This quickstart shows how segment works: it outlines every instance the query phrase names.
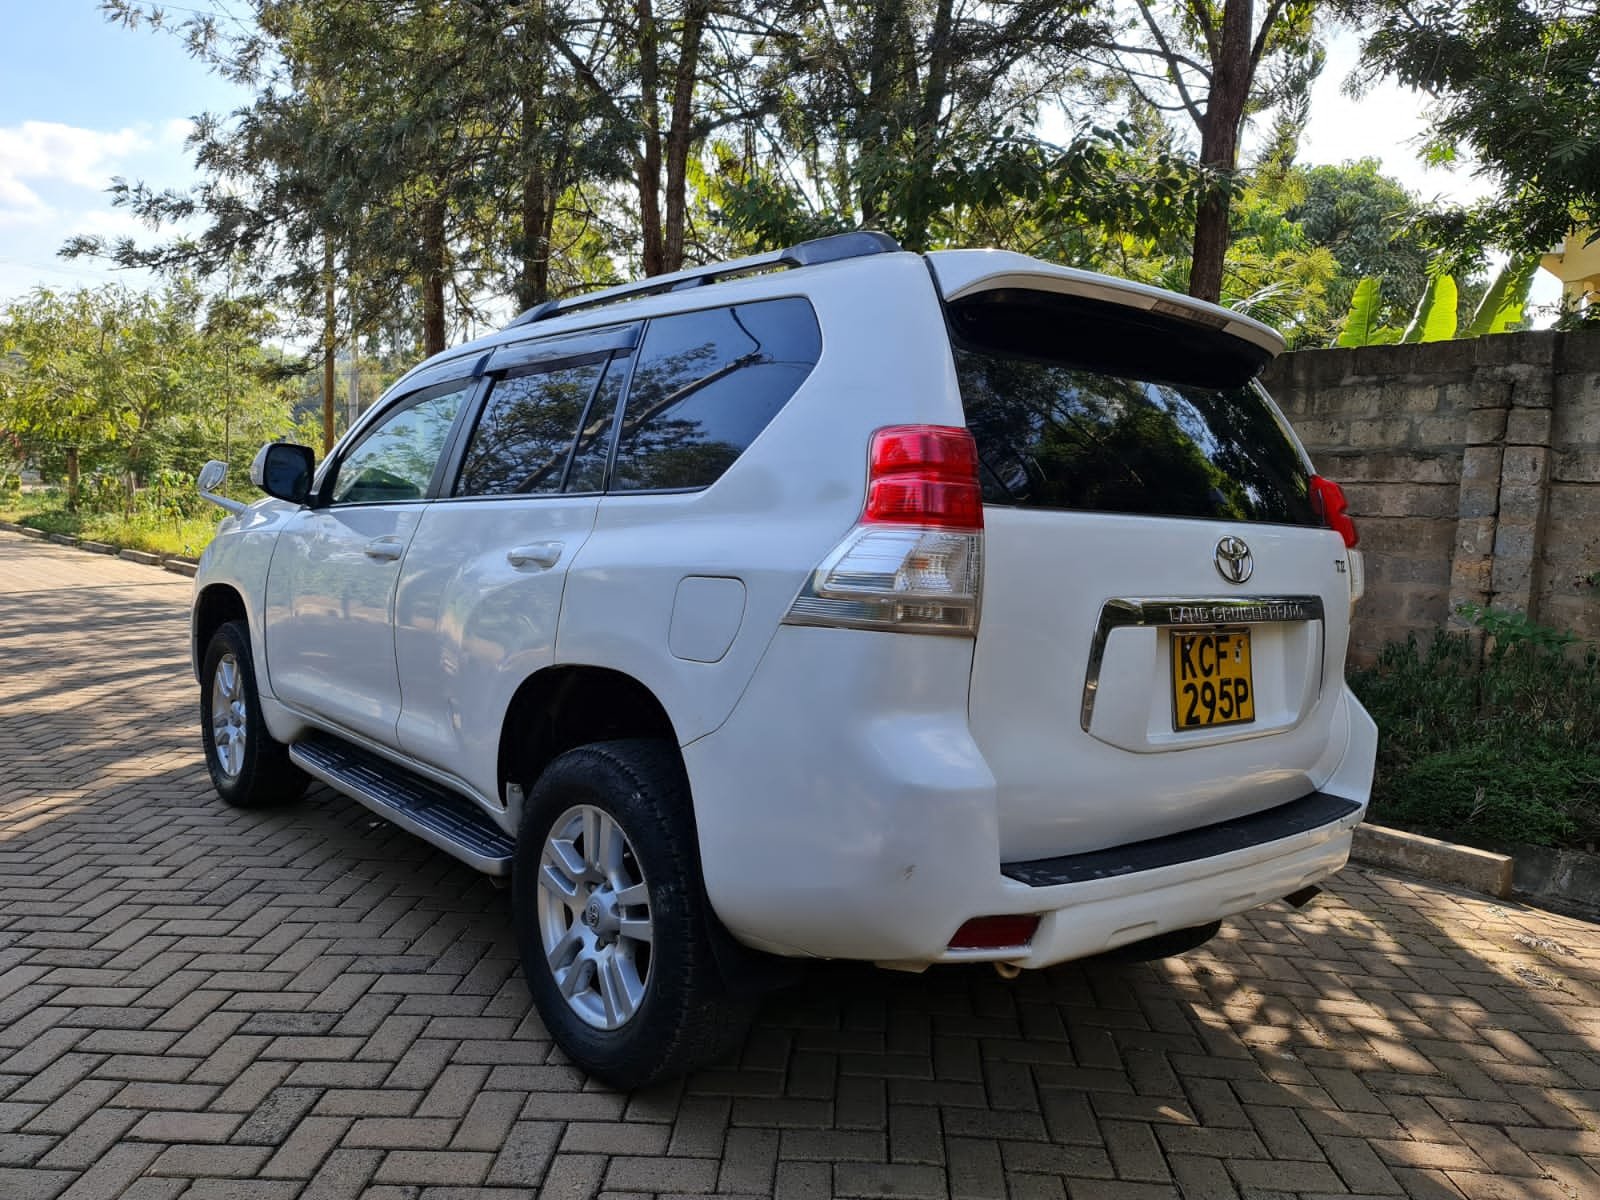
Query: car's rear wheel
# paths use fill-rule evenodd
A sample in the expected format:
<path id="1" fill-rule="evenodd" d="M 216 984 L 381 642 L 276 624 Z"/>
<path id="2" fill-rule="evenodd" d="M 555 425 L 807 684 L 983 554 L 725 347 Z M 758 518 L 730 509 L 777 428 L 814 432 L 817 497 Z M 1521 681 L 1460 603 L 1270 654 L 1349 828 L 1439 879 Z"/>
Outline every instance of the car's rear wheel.
<path id="1" fill-rule="evenodd" d="M 742 1041 L 750 1009 L 728 995 L 709 938 L 711 916 L 701 881 L 688 790 L 681 763 L 671 743 L 641 739 L 597 743 L 567 752 L 548 765 L 529 795 L 519 832 L 512 888 L 521 962 L 536 1005 L 551 1034 L 574 1063 L 616 1087 L 632 1088 L 688 1071 L 726 1053 Z"/>
<path id="2" fill-rule="evenodd" d="M 287 747 L 273 739 L 262 718 L 247 625 L 242 621 L 229 621 L 216 630 L 208 646 L 201 670 L 201 726 L 206 762 L 215 790 L 229 804 L 246 809 L 290 802 L 303 794 L 308 781 L 306 775 L 289 761 Z"/>

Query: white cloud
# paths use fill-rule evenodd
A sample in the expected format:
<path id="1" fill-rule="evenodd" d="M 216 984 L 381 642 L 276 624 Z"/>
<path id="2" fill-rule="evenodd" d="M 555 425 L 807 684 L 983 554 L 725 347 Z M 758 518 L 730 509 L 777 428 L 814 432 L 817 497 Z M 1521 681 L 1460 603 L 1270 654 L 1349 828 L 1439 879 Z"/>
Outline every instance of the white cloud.
<path id="1" fill-rule="evenodd" d="M 63 263 L 54 253 L 70 235 L 93 232 L 111 237 L 149 233 L 128 211 L 111 207 L 104 193 L 114 175 L 138 176 L 150 170 L 165 176 L 184 165 L 183 142 L 191 127 L 188 121 L 169 120 L 157 123 L 142 122 L 111 130 L 97 130 L 49 121 L 28 121 L 0 127 L 0 298 L 27 290 L 32 283 L 75 284 L 113 275 L 107 265 L 89 259 Z"/>
<path id="2" fill-rule="evenodd" d="M 48 221 L 54 214 L 54 210 L 32 189 L 18 179 L 5 175 L 4 167 L 0 167 L 0 226 L 38 224 Z"/>
<path id="3" fill-rule="evenodd" d="M 152 147 L 146 127 L 136 126 L 113 131 L 97 131 L 54 122 L 26 121 L 17 125 L 0 127 L 0 228 L 35 227 L 47 225 L 61 217 L 62 190 L 86 189 L 101 194 L 121 162 Z"/>
<path id="4" fill-rule="evenodd" d="M 0 179 L 56 180 L 82 187 L 99 189 L 105 186 L 108 175 L 114 172 L 118 161 L 151 145 L 145 129 L 130 127 L 115 131 L 97 131 L 54 122 L 26 121 L 19 125 L 0 128 Z"/>
<path id="5" fill-rule="evenodd" d="M 188 118 L 175 118 L 163 122 L 160 128 L 159 143 L 166 147 L 183 147 L 196 127 L 195 122 Z"/>
<path id="6" fill-rule="evenodd" d="M 150 229 L 143 221 L 125 209 L 106 208 L 89 210 L 79 214 L 71 220 L 72 233 L 94 234 L 112 238 L 127 236 L 136 237 L 150 235 Z"/>

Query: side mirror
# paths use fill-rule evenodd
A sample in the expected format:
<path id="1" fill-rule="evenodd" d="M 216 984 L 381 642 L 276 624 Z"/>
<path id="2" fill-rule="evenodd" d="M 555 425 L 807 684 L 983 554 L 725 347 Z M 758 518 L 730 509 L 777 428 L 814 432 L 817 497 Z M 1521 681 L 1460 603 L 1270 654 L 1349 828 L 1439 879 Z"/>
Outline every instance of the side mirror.
<path id="1" fill-rule="evenodd" d="M 203 466 L 198 474 L 197 481 L 198 489 L 202 492 L 215 492 L 223 483 L 227 473 L 227 464 L 218 460 L 210 460 Z"/>
<path id="2" fill-rule="evenodd" d="M 309 498 L 314 465 L 314 456 L 311 448 L 291 443 L 269 443 L 263 446 L 252 463 L 250 471 L 251 482 L 270 496 L 297 504 L 305 504 Z"/>
<path id="3" fill-rule="evenodd" d="M 244 511 L 246 504 L 217 494 L 217 490 L 224 482 L 228 469 L 227 464 L 218 460 L 210 460 L 201 469 L 197 477 L 197 490 L 203 498 L 232 514 Z"/>

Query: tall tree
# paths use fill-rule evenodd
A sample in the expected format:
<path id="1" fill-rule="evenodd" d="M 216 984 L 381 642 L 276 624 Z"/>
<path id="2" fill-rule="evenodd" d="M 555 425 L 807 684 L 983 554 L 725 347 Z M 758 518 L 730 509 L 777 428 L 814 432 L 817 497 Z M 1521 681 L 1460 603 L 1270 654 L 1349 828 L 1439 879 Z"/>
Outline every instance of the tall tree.
<path id="1" fill-rule="evenodd" d="M 750 71 L 740 81 L 738 136 L 719 144 L 719 203 L 726 219 L 768 241 L 863 224 L 887 230 L 910 249 L 927 249 L 940 240 L 940 225 L 955 209 L 1006 191 L 1006 182 L 1033 187 L 1061 156 L 1030 133 L 1050 81 L 1091 36 L 1085 4 L 1027 0 L 999 7 L 970 0 L 825 0 L 778 11 Z"/>
<path id="2" fill-rule="evenodd" d="M 1591 0 L 1358 0 L 1351 6 L 1364 23 L 1363 64 L 1355 80 L 1357 88 L 1385 75 L 1432 98 L 1427 156 L 1438 163 L 1467 158 L 1497 186 L 1497 194 L 1484 202 L 1445 213 L 1436 228 L 1458 249 L 1470 254 L 1487 244 L 1527 251 L 1546 251 L 1575 227 L 1600 229 L 1600 13 L 1600 3 Z"/>
<path id="3" fill-rule="evenodd" d="M 1340 165 L 1318 165 L 1296 170 L 1298 194 L 1287 204 L 1285 217 L 1299 224 L 1310 244 L 1327 247 L 1338 263 L 1338 275 L 1327 284 L 1327 314 L 1336 321 L 1350 309 L 1356 287 L 1362 279 L 1377 278 L 1383 282 L 1374 318 L 1381 323 L 1403 326 L 1428 284 L 1433 251 L 1416 226 L 1424 211 L 1420 202 L 1396 180 L 1379 172 L 1378 160 L 1369 158 Z"/>
<path id="4" fill-rule="evenodd" d="M 628 138 L 623 170 L 632 186 L 638 221 L 637 251 L 642 272 L 650 276 L 678 270 L 685 262 L 692 156 L 718 119 L 709 108 L 713 76 L 737 75 L 748 65 L 748 44 L 762 26 L 760 14 L 741 8 L 739 3 L 707 0 L 593 0 L 587 12 L 550 31 L 554 45 L 592 101 L 600 104 L 613 127 Z"/>
<path id="5" fill-rule="evenodd" d="M 1224 263 L 1230 239 L 1231 197 L 1236 193 L 1241 135 L 1247 117 L 1304 97 L 1324 61 L 1312 29 L 1316 0 L 1263 0 L 1258 12 L 1255 0 L 1135 0 L 1131 6 L 1119 5 L 1109 28 L 1087 57 L 1113 75 L 1111 91 L 1124 90 L 1139 102 L 1191 124 L 1198 142 L 1197 156 L 1206 180 L 1195 213 L 1188 293 L 1215 302 L 1222 295 Z"/>

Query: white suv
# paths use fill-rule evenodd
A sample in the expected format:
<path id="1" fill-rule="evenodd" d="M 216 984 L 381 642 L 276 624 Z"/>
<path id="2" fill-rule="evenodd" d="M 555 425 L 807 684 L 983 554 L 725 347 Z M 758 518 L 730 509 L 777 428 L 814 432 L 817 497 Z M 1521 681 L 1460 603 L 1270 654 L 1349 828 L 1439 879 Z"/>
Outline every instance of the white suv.
<path id="1" fill-rule="evenodd" d="M 234 508 L 200 563 L 192 622 L 207 763 L 223 799 L 246 807 L 290 799 L 315 777 L 485 873 L 509 876 L 523 968 L 543 1019 L 570 1058 L 616 1085 L 637 1085 L 708 1060 L 739 1036 L 752 999 L 784 959 L 849 958 L 917 971 L 935 963 L 992 961 L 1007 975 L 1105 951 L 1157 956 L 1203 942 L 1223 916 L 1282 898 L 1301 901 L 1343 864 L 1370 790 L 1376 728 L 1342 681 L 1349 619 L 1363 576 L 1341 490 L 1319 476 L 1254 376 L 1283 346 L 1273 331 L 1236 313 L 1150 288 L 998 251 L 903 252 L 886 236 L 860 232 L 539 307 L 497 333 L 427 360 L 392 387 L 315 472 L 305 447 L 265 446 L 251 476 L 273 499 Z"/>

